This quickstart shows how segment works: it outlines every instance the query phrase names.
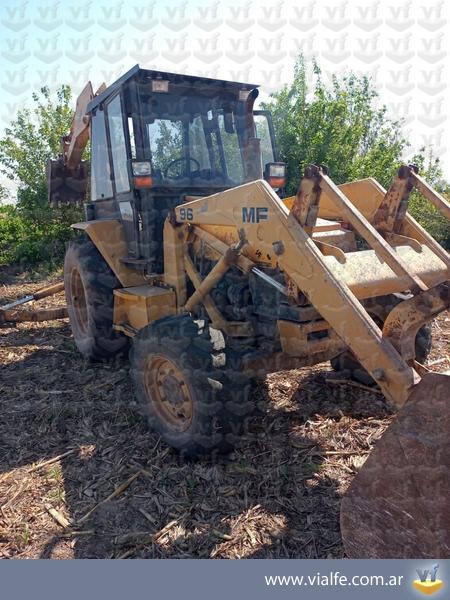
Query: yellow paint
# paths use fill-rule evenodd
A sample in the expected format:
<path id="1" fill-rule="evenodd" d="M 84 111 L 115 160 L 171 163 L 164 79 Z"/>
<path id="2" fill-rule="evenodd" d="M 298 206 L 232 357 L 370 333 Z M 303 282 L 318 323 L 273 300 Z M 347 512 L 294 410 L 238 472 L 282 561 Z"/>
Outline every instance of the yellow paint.
<path id="1" fill-rule="evenodd" d="M 143 273 L 127 266 L 121 259 L 127 256 L 128 252 L 122 223 L 118 220 L 114 219 L 105 219 L 73 224 L 72 228 L 84 231 L 89 237 L 120 282 L 124 286 L 135 286 L 146 282 Z"/>
<path id="2" fill-rule="evenodd" d="M 408 289 L 409 281 L 406 276 L 397 276 L 390 267 L 375 254 L 373 250 L 364 250 L 356 252 L 346 253 L 346 264 L 341 264 L 332 256 L 324 256 L 323 260 L 339 281 L 344 282 L 358 298 L 362 299 L 394 293 L 403 292 Z M 420 276 L 430 288 L 447 281 L 447 272 L 446 265 L 426 246 L 422 246 L 422 252 L 418 253 L 409 246 L 397 246 L 394 250 L 396 255 L 403 259 L 412 274 Z"/>
<path id="3" fill-rule="evenodd" d="M 340 223 L 319 218 L 313 232 L 313 239 L 336 245 L 346 251 L 356 250 L 354 233 L 341 229 Z M 229 246 L 236 244 L 239 240 L 238 230 L 236 226 L 202 224 L 201 228 Z M 273 252 L 264 254 L 257 246 L 244 246 L 243 254 L 253 261 L 262 264 L 269 266 L 276 267 L 278 261 L 277 257 Z M 214 256 L 207 255 L 208 249 L 206 249 L 205 257 L 213 260 Z"/>
<path id="4" fill-rule="evenodd" d="M 174 291 L 157 286 L 144 285 L 135 287 L 114 289 L 114 324 L 120 326 L 124 325 L 130 327 L 135 330 L 139 330 L 151 322 L 164 317 L 176 314 L 176 296 Z"/>
<path id="5" fill-rule="evenodd" d="M 413 580 L 413 587 L 422 593 L 427 595 L 431 595 L 440 590 L 443 586 L 443 580 L 437 580 L 433 582 L 428 580 L 424 582 L 417 580 Z"/>
<path id="6" fill-rule="evenodd" d="M 368 178 L 342 184 L 337 186 L 346 196 L 350 201 L 365 217 L 371 221 L 384 196 L 385 191 L 375 179 L 371 178 Z M 328 196 L 323 191 L 321 194 L 319 208 L 319 217 L 326 219 L 340 219 L 339 210 Z M 284 198 L 283 202 L 290 211 L 292 206 L 295 196 Z"/>

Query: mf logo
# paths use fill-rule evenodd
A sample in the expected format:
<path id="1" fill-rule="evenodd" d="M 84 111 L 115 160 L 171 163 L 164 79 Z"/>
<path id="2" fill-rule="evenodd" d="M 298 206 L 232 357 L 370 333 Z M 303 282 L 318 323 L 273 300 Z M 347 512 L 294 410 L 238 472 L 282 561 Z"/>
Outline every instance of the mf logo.
<path id="1" fill-rule="evenodd" d="M 440 565 L 436 564 L 430 569 L 423 569 L 425 570 L 417 569 L 416 571 L 419 577 L 420 578 L 413 581 L 413 586 L 418 590 L 424 594 L 429 595 L 433 594 L 438 591 L 443 587 L 443 581 L 438 579 L 437 578 L 437 572 Z"/>
<path id="2" fill-rule="evenodd" d="M 268 221 L 268 207 L 242 207 L 242 219 L 244 223 L 258 223 L 261 221 Z"/>

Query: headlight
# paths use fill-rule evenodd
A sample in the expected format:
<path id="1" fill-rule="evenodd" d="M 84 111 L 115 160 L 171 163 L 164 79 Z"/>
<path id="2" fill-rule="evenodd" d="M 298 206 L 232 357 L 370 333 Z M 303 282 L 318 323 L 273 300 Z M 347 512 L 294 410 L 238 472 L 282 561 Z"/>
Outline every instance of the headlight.
<path id="1" fill-rule="evenodd" d="M 286 164 L 281 162 L 275 162 L 271 163 L 266 163 L 264 171 L 264 177 L 273 188 L 281 188 L 285 186 L 286 182 Z"/>
<path id="2" fill-rule="evenodd" d="M 136 162 L 138 161 L 133 161 L 132 164 L 132 172 L 133 176 L 137 177 L 146 176 L 150 176 L 152 171 L 151 167 L 151 163 L 148 161 Z"/>

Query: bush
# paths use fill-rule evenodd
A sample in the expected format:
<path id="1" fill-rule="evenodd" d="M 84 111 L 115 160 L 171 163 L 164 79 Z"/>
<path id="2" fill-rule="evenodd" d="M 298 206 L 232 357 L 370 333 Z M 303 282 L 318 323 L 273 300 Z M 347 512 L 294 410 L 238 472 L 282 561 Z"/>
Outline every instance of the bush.
<path id="1" fill-rule="evenodd" d="M 0 266 L 18 265 L 28 268 L 44 263 L 52 267 L 60 266 L 64 256 L 66 243 L 76 234 L 70 226 L 71 223 L 80 220 L 79 211 L 72 208 L 54 210 L 49 208 L 36 218 L 36 214 L 28 215 L 13 205 L 0 206 Z"/>
<path id="2" fill-rule="evenodd" d="M 450 251 L 450 226 L 448 220 L 433 206 L 425 199 L 417 193 L 413 193 L 410 198 L 409 208 L 409 212 L 420 224 L 425 229 L 446 249 Z"/>
<path id="3" fill-rule="evenodd" d="M 66 243 L 75 234 L 69 225 L 80 220 L 82 209 L 70 207 L 54 208 L 50 207 L 47 199 L 46 162 L 61 152 L 60 139 L 69 131 L 72 118 L 71 91 L 68 86 L 61 86 L 53 96 L 47 88 L 42 88 L 40 92 L 32 95 L 34 106 L 33 110 L 25 108 L 20 110 L 17 116 L 5 130 L 4 136 L 0 140 L 0 172 L 18 185 L 16 205 L 1 205 L 1 201 L 8 202 L 4 189 L 0 185 L 0 266 L 18 264 L 25 267 L 30 267 L 43 263 L 55 267 L 61 263 Z"/>

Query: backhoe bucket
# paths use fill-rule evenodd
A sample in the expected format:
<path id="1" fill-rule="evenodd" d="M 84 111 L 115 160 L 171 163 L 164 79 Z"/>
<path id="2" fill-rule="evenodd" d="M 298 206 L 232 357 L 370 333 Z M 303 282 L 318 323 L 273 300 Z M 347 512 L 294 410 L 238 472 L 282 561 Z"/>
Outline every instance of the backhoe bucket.
<path id="1" fill-rule="evenodd" d="M 88 161 L 82 161 L 76 168 L 70 168 L 63 164 L 62 160 L 49 160 L 47 164 L 48 199 L 50 204 L 55 207 L 63 205 L 72 204 L 82 206 L 86 201 L 86 196 L 89 171 L 89 165 Z"/>
<path id="2" fill-rule="evenodd" d="M 354 480 L 342 502 L 341 515 L 341 528 L 346 554 L 352 558 L 450 558 L 450 375 L 427 373 L 414 388 L 410 396 L 393 423 L 378 442 L 359 473 Z"/>

